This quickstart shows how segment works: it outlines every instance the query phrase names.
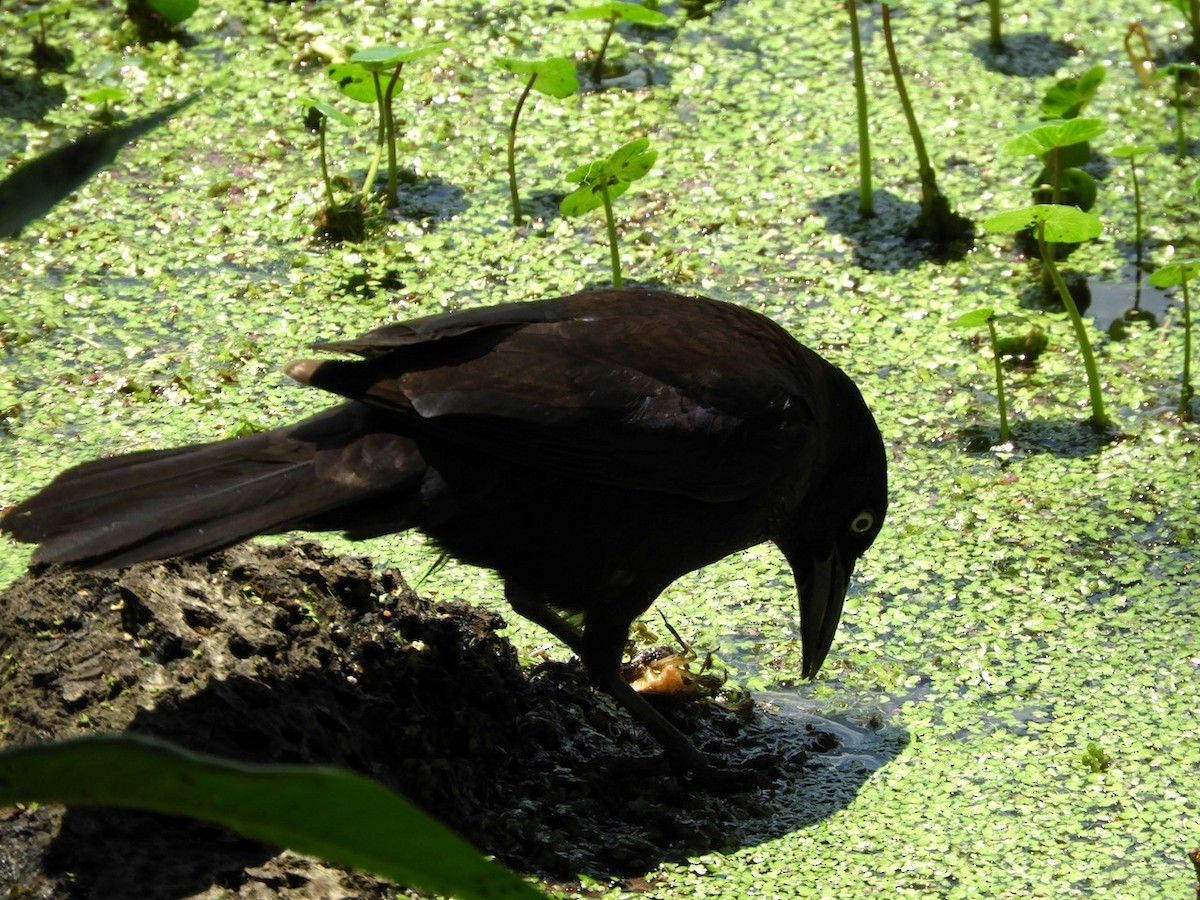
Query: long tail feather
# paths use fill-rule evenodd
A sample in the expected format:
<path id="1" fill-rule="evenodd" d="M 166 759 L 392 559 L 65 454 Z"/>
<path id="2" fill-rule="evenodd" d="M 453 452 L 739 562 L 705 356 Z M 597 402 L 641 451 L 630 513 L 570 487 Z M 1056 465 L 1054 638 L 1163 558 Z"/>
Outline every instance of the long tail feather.
<path id="1" fill-rule="evenodd" d="M 353 516 L 338 516 L 340 507 L 350 511 L 365 498 L 394 493 L 400 499 L 424 478 L 425 464 L 413 440 L 378 423 L 378 414 L 362 404 L 349 403 L 282 429 L 231 440 L 168 450 L 143 452 L 89 462 L 64 472 L 39 493 L 14 507 L 0 522 L 0 528 L 22 541 L 40 544 L 31 562 L 76 564 L 95 568 L 123 566 L 143 560 L 211 552 L 258 534 L 285 531 L 318 520 L 322 528 L 354 528 Z M 398 501 L 392 531 L 406 527 L 404 503 Z"/>

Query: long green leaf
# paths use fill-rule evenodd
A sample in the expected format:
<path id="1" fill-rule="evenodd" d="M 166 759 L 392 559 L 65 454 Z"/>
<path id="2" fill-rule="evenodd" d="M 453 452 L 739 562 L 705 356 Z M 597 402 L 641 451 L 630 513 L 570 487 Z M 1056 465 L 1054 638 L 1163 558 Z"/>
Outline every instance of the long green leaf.
<path id="1" fill-rule="evenodd" d="M 314 766 L 273 766 L 244 764 L 195 753 L 155 739 L 131 735 L 99 735 L 46 744 L 30 745 L 0 751 L 0 806 L 31 801 L 72 805 L 112 805 L 180 815 L 216 822 L 249 837 L 373 873 L 412 887 L 463 898 L 533 900 L 544 896 L 509 871 L 484 859 L 474 848 L 411 803 L 376 782 L 344 770 Z"/>

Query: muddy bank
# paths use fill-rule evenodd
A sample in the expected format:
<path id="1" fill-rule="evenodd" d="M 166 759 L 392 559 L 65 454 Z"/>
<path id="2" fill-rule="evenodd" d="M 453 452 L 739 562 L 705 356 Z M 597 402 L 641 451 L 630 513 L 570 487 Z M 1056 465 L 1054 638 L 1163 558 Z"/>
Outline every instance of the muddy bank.
<path id="1" fill-rule="evenodd" d="M 412 592 L 398 573 L 374 571 L 366 558 L 329 556 L 316 542 L 242 547 L 198 561 L 143 564 L 117 573 L 44 572 L 28 574 L 0 594 L 0 682 L 8 746 L 85 733 L 128 730 L 160 737 L 192 749 L 246 761 L 336 764 L 372 776 L 407 796 L 517 871 L 566 880 L 578 875 L 633 877 L 666 860 L 742 844 L 750 833 L 770 832 L 775 790 L 715 795 L 682 781 L 661 764 L 631 764 L 630 757 L 654 758 L 657 749 L 625 715 L 588 687 L 580 671 L 562 664 L 525 672 L 505 637 L 500 616 L 456 603 L 431 603 Z M 0 884 L 22 897 L 394 897 L 384 883 L 240 838 L 220 827 L 165 816 L 109 809 L 63 809 L 0 810 Z M 814 755 L 838 743 L 830 732 L 782 723 L 754 708 L 730 711 L 708 701 L 674 703 L 670 714 L 704 751 L 759 768 L 776 786 L 802 776 Z"/>

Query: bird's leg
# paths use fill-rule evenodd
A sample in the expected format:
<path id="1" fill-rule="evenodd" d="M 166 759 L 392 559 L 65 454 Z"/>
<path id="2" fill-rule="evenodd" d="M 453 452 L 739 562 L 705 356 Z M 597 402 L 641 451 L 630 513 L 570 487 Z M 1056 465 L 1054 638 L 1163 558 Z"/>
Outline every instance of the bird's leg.
<path id="1" fill-rule="evenodd" d="M 581 630 L 558 613 L 554 609 L 544 596 L 512 584 L 505 584 L 505 597 L 516 613 L 528 620 L 544 628 L 560 640 L 578 656 L 583 659 L 583 636 Z"/>
<path id="2" fill-rule="evenodd" d="M 725 790 L 742 790 L 764 786 L 765 782 L 758 773 L 724 768 L 715 765 L 696 748 L 688 737 L 681 732 L 644 697 L 636 691 L 620 676 L 620 660 L 628 632 L 629 622 L 619 624 L 613 621 L 589 619 L 583 629 L 582 659 L 594 684 L 608 694 L 646 728 L 663 749 L 676 769 L 690 773 L 693 778 L 713 788 Z"/>
<path id="3" fill-rule="evenodd" d="M 760 779 L 755 774 L 718 768 L 696 749 L 690 740 L 621 677 L 620 662 L 631 621 L 624 615 L 606 618 L 594 617 L 588 618 L 582 632 L 559 614 L 545 596 L 508 583 L 506 587 L 506 599 L 517 613 L 550 631 L 582 659 L 593 684 L 611 697 L 645 728 L 663 749 L 675 767 L 689 772 L 698 780 L 718 789 L 742 789 L 758 786 Z"/>

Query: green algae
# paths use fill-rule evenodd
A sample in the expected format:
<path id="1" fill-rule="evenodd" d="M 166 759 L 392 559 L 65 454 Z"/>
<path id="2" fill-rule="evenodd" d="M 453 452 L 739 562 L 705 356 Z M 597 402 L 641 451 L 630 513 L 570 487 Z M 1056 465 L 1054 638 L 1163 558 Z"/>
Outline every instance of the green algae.
<path id="1" fill-rule="evenodd" d="M 118 55 L 132 118 L 206 84 L 221 66 L 238 70 L 179 120 L 148 136 L 0 254 L 0 504 L 20 499 L 67 465 L 102 453 L 223 437 L 246 425 L 297 418 L 325 402 L 278 374 L 307 344 L 446 307 L 529 299 L 586 287 L 608 257 L 603 225 L 556 216 L 564 162 L 593 152 L 596 134 L 648 134 L 661 153 L 653 182 L 624 209 L 622 254 L 638 277 L 759 307 L 846 370 L 860 385 L 890 445 L 892 504 L 886 528 L 860 566 L 827 668 L 813 685 L 800 684 L 795 591 L 775 548 L 758 547 L 678 582 L 658 604 L 696 648 L 715 648 L 745 686 L 788 691 L 828 713 L 881 719 L 892 751 L 850 789 L 832 773 L 814 773 L 810 793 L 778 799 L 779 836 L 648 873 L 638 896 L 1186 896 L 1193 881 L 1184 850 L 1200 842 L 1200 615 L 1195 600 L 1200 429 L 1175 421 L 1182 341 L 1177 312 L 1119 342 L 1093 334 L 1105 398 L 1123 437 L 1107 443 L 1087 430 L 1083 374 L 1068 321 L 1059 313 L 1025 312 L 1051 339 L 1036 367 L 1009 375 L 1015 447 L 987 449 L 995 407 L 989 361 L 945 325 L 965 308 L 1015 309 L 1029 271 L 1006 236 L 981 237 L 966 258 L 940 265 L 900 237 L 916 215 L 919 182 L 878 39 L 866 47 L 879 216 L 861 223 L 856 214 L 853 104 L 844 21 L 824 6 L 763 0 L 751 20 L 733 3 L 710 18 L 622 44 L 621 66 L 646 72 L 648 88 L 543 100 L 522 131 L 522 184 L 534 215 L 523 230 L 510 227 L 503 145 L 513 86 L 488 60 L 526 50 L 547 56 L 576 50 L 533 3 L 416 3 L 388 17 L 388 34 L 369 33 L 378 5 L 270 6 L 269 17 L 203 8 L 186 24 L 197 45 L 137 46 L 109 15 L 83 9 L 49 24 L 51 41 L 76 53 L 75 67 L 34 80 L 31 62 L 5 55 L 2 109 L 14 111 L 0 144 L 12 167 L 88 125 L 89 70 Z M 1194 192 L 1172 160 L 1174 119 L 1164 97 L 1144 93 L 1122 52 L 1125 8 L 1090 0 L 1075 5 L 1068 35 L 1057 4 L 1030 4 L 1005 31 L 1012 49 L 1041 34 L 1069 48 L 1043 77 L 1017 77 L 977 50 L 988 30 L 983 9 L 925 5 L 908 11 L 906 41 L 925 35 L 926 51 L 906 77 L 944 193 L 975 221 L 1028 197 L 1028 167 L 998 149 L 1054 82 L 1102 63 L 1111 70 L 1089 111 L 1168 151 L 1141 156 L 1146 258 L 1159 265 L 1200 237 Z M 296 98 L 324 92 L 327 57 L 391 39 L 411 44 L 451 39 L 453 52 L 410 73 L 398 147 L 416 177 L 397 218 L 376 211 L 363 244 L 327 247 L 311 238 L 323 191 L 314 139 L 304 130 Z M 1128 261 L 1136 212 L 1123 170 L 1115 165 L 1096 202 L 1107 231 L 1068 259 L 1068 268 L 1118 280 Z M 495 577 L 451 563 L 426 579 L 423 592 L 502 606 Z M 329 134 L 334 174 L 361 184 L 374 142 L 368 129 Z M 418 579 L 436 557 L 417 535 L 357 546 Z M 1163 46 L 1183 24 L 1168 10 L 1142 20 Z M 511 615 L 514 637 L 527 653 L 553 642 Z M 17 577 L 28 549 L 0 546 L 0 580 Z M 1092 743 L 1112 757 L 1107 772 L 1092 772 L 1080 759 Z M 17 103 L 62 92 L 40 116 Z M 633 893 L 629 884 L 590 884 L 587 893 Z"/>

